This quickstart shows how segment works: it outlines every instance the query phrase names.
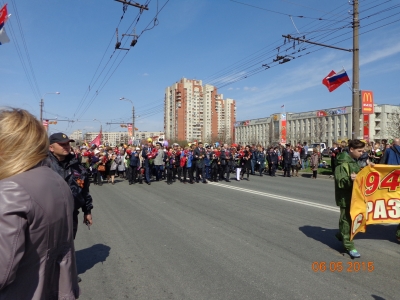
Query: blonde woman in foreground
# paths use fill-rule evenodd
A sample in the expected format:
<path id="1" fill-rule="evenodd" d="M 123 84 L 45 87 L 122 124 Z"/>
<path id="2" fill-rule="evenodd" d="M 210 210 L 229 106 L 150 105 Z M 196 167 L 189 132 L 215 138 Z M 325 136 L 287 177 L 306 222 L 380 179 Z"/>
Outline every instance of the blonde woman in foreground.
<path id="1" fill-rule="evenodd" d="M 48 154 L 49 142 L 45 129 L 36 118 L 26 111 L 21 109 L 0 109 L 0 177 L 0 299 L 16 299 L 20 300 L 43 299 L 77 299 L 79 294 L 73 237 L 72 215 L 74 202 L 70 189 L 65 181 L 49 167 L 46 159 Z M 30 151 L 22 151 L 21 146 Z"/>

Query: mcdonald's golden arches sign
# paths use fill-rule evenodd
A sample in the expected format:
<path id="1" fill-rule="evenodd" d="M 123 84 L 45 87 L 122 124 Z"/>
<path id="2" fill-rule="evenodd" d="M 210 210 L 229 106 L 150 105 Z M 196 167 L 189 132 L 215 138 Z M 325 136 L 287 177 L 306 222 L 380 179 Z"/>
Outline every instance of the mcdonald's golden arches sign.
<path id="1" fill-rule="evenodd" d="M 371 91 L 362 91 L 361 94 L 361 98 L 362 114 L 370 114 L 374 113 L 374 103 L 373 92 Z"/>

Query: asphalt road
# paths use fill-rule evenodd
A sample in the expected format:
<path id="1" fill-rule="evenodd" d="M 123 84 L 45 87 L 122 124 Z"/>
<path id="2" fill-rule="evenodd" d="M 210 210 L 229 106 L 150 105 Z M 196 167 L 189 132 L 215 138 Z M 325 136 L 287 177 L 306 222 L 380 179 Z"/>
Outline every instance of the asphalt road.
<path id="1" fill-rule="evenodd" d="M 170 186 L 163 182 L 154 182 L 151 186 L 138 184 L 130 186 L 126 181 L 91 187 L 95 207 L 93 211 L 94 223 L 90 230 L 80 224 L 76 241 L 78 271 L 82 280 L 80 285 L 82 292 L 81 299 L 300 299 L 399 299 L 400 247 L 394 238 L 395 226 L 374 225 L 367 228 L 367 233 L 358 235 L 355 240 L 357 250 L 361 253 L 361 259 L 351 260 L 335 237 L 339 213 L 334 201 L 333 180 L 321 179 L 250 176 L 250 180 L 191 185 L 177 182 Z"/>

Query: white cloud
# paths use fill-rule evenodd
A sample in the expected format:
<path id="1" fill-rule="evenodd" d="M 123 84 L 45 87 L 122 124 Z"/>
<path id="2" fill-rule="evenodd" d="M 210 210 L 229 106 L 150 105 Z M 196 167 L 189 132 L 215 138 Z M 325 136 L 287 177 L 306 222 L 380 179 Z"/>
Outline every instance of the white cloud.
<path id="1" fill-rule="evenodd" d="M 233 90 L 235 89 L 231 87 L 230 88 L 229 86 L 228 91 Z"/>
<path id="2" fill-rule="evenodd" d="M 251 92 L 256 91 L 259 89 L 256 87 L 249 87 L 245 86 L 243 89 L 243 90 L 248 91 L 253 91 Z"/>
<path id="3" fill-rule="evenodd" d="M 400 41 L 395 44 L 382 49 L 382 45 L 379 50 L 373 51 L 364 55 L 363 54 L 360 58 L 360 65 L 363 65 L 368 64 L 387 57 L 400 53 Z"/>
<path id="4" fill-rule="evenodd" d="M 141 75 L 143 76 L 149 76 L 149 74 L 148 73 L 144 73 L 144 74 Z"/>

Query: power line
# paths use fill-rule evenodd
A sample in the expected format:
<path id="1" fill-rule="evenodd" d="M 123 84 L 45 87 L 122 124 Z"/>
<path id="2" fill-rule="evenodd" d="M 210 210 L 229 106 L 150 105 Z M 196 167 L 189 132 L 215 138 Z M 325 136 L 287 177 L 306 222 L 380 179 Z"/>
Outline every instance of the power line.
<path id="1" fill-rule="evenodd" d="M 17 6 L 15 0 L 12 0 L 13 5 L 17 22 L 22 40 L 25 51 L 26 56 L 29 64 L 29 66 L 33 80 L 34 84 L 39 95 L 42 95 L 39 88 L 36 78 L 35 74 L 31 61 L 28 49 L 24 35 L 22 26 L 20 20 L 18 11 Z"/>
<path id="2" fill-rule="evenodd" d="M 115 72 L 118 67 L 124 59 L 129 51 L 129 49 L 120 61 L 117 66 L 105 82 L 104 81 L 111 69 L 113 65 L 112 65 L 107 73 L 104 77 L 102 83 L 101 81 L 100 86 L 96 91 L 96 92 L 85 108 L 80 114 L 78 118 L 78 119 L 83 116 L 94 101 L 97 97 L 98 95 L 104 87 Z M 138 39 L 140 38 L 143 33 L 147 30 L 151 30 L 155 25 L 151 28 L 147 28 L 150 26 L 151 23 L 157 24 L 154 22 L 156 22 L 158 15 L 164 8 L 169 1 L 170 0 L 167 0 L 160 10 L 158 10 L 155 16 L 137 38 Z M 137 23 L 139 19 L 137 19 L 136 23 Z M 124 46 L 127 43 L 125 42 Z M 113 64 L 114 64 L 116 60 L 115 60 Z M 121 41 L 122 43 L 122 38 Z"/>
<path id="3" fill-rule="evenodd" d="M 293 17 L 306 19 L 310 19 L 322 21 L 332 21 L 337 22 L 337 20 L 326 19 L 313 17 L 309 17 L 300 15 L 293 15 L 276 11 L 260 7 L 246 3 L 241 2 L 234 0 L 229 0 L 232 2 L 238 3 L 243 5 L 248 6 L 262 10 L 270 12 L 277 14 L 284 15 L 289 17 Z"/>

